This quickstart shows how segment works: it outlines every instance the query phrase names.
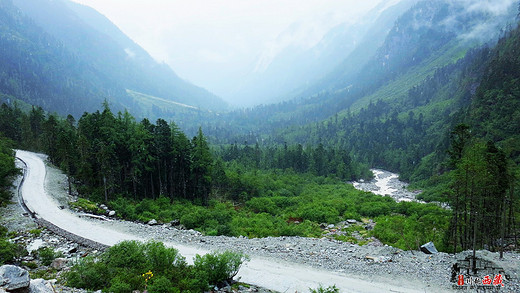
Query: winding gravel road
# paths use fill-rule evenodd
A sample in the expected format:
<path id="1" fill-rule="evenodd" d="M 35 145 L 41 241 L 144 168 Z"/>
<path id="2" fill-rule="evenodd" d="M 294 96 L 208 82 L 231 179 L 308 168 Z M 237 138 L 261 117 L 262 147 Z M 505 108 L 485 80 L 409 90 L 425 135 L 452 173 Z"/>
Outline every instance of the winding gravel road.
<path id="1" fill-rule="evenodd" d="M 374 279 L 370 276 L 366 276 L 366 279 L 355 278 L 344 274 L 319 269 L 266 257 L 252 256 L 250 261 L 243 265 L 238 275 L 242 282 L 252 284 L 280 292 L 307 292 L 309 288 L 315 288 L 321 285 L 327 286 L 335 284 L 343 292 L 440 292 L 439 288 L 429 287 L 427 291 L 420 282 L 407 279 L 405 275 L 401 279 L 385 280 Z M 27 164 L 27 169 L 24 182 L 21 191 L 25 202 L 29 209 L 36 213 L 36 217 L 44 219 L 64 230 L 76 235 L 110 246 L 124 240 L 147 240 L 127 231 L 118 231 L 100 221 L 94 221 L 82 218 L 68 210 L 59 208 L 59 204 L 45 190 L 46 167 L 43 160 L 45 156 L 30 152 L 18 150 L 15 155 Z M 195 254 L 204 254 L 209 251 L 173 242 L 165 242 L 167 246 L 175 248 L 190 261 Z"/>

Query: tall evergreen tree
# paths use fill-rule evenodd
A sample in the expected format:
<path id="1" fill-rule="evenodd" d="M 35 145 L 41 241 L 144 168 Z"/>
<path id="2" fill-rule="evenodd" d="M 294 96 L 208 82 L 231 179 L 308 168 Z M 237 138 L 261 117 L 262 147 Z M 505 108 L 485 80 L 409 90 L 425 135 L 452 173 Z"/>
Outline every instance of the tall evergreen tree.
<path id="1" fill-rule="evenodd" d="M 212 156 L 208 145 L 206 139 L 203 134 L 201 128 L 199 128 L 198 134 L 193 138 L 192 143 L 193 147 L 192 154 L 192 190 L 194 195 L 202 199 L 203 203 L 207 204 L 207 202 L 211 187 Z"/>

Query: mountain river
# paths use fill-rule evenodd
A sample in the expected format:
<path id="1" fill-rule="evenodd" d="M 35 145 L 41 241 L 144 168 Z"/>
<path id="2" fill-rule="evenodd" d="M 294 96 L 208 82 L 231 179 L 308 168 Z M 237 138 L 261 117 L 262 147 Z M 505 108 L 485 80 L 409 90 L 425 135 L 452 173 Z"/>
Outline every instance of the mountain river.
<path id="1" fill-rule="evenodd" d="M 374 179 L 370 181 L 365 181 L 361 180 L 352 183 L 355 188 L 359 190 L 367 191 L 383 196 L 389 196 L 393 198 L 398 202 L 405 201 L 412 201 L 421 202 L 415 198 L 421 191 L 408 191 L 407 188 L 408 184 L 399 180 L 398 174 L 383 170 L 379 169 L 371 169 L 374 175 Z"/>

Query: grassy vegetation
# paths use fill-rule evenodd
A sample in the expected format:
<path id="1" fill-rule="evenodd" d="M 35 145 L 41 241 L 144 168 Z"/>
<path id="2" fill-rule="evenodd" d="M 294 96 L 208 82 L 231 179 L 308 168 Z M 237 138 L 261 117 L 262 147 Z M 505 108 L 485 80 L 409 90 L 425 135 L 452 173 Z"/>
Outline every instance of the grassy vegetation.
<path id="1" fill-rule="evenodd" d="M 42 247 L 37 250 L 37 256 L 40 261 L 44 266 L 48 266 L 57 258 L 64 257 L 63 253 L 55 251 L 53 248 L 49 247 Z"/>
<path id="2" fill-rule="evenodd" d="M 176 249 L 165 247 L 163 243 L 155 242 L 142 243 L 135 241 L 124 241 L 110 248 L 97 258 L 89 257 L 82 259 L 72 267 L 70 271 L 64 274 L 64 280 L 67 285 L 78 288 L 83 288 L 89 290 L 100 290 L 117 293 L 128 292 L 135 290 L 146 290 L 151 293 L 182 292 L 203 292 L 208 290 L 211 285 L 218 285 L 233 278 L 241 265 L 248 258 L 244 255 L 231 252 L 225 252 L 220 254 L 214 253 L 195 257 L 193 265 L 188 265 L 185 260 Z"/>
<path id="3" fill-rule="evenodd" d="M 404 249 L 416 249 L 418 244 L 434 241 L 438 248 L 444 250 L 444 234 L 448 225 L 450 213 L 435 205 L 403 202 L 397 203 L 392 199 L 357 190 L 350 185 L 334 179 L 280 171 L 252 171 L 243 173 L 236 178 L 238 186 L 244 185 L 255 192 L 254 196 L 245 192 L 241 192 L 238 200 L 234 202 L 214 197 L 207 206 L 200 206 L 187 201 L 172 201 L 164 197 L 154 200 L 148 199 L 138 202 L 120 197 L 108 205 L 126 219 L 145 221 L 153 219 L 166 223 L 176 219 L 188 229 L 195 229 L 207 235 L 222 235 L 256 237 L 279 236 L 295 236 L 320 237 L 324 231 L 318 227 L 320 223 L 334 224 L 349 219 L 373 218 L 378 223 L 373 231 L 367 232 L 360 226 L 349 228 L 345 236 L 338 236 L 342 241 L 359 242 L 354 238 L 348 236 L 355 231 L 362 232 L 363 236 L 375 236 L 387 244 Z"/>
<path id="4" fill-rule="evenodd" d="M 324 288 L 325 287 L 321 286 L 316 289 L 309 288 L 310 293 L 338 293 L 340 292 L 338 288 L 335 285 Z"/>
<path id="5" fill-rule="evenodd" d="M 464 44 L 460 44 L 458 40 L 449 43 L 440 51 L 445 53 L 441 55 L 436 55 L 436 54 L 425 60 L 405 74 L 398 77 L 394 80 L 383 86 L 379 90 L 372 94 L 364 97 L 355 102 L 351 107 L 350 111 L 356 112 L 365 107 L 372 101 L 373 102 L 378 100 L 393 101 L 406 97 L 409 89 L 421 83 L 430 76 L 434 74 L 437 69 L 456 62 L 460 59 L 464 57 L 469 47 Z M 342 117 L 347 114 L 346 110 L 338 115 Z"/>
<path id="6" fill-rule="evenodd" d="M 11 236 L 8 231 L 4 226 L 0 226 L 0 265 L 12 263 L 18 258 L 27 254 L 27 252 L 24 247 L 10 241 Z"/>
<path id="7" fill-rule="evenodd" d="M 130 103 L 125 104 L 126 107 L 133 109 L 139 113 L 139 116 L 147 117 L 151 119 L 161 118 L 163 113 L 169 113 L 170 116 L 189 115 L 200 115 L 201 113 L 208 114 L 209 112 L 190 105 L 183 104 L 162 98 L 149 95 L 127 89 L 126 93 L 134 100 Z"/>
<path id="8" fill-rule="evenodd" d="M 73 208 L 86 212 L 96 214 L 104 214 L 105 212 L 104 210 L 100 208 L 93 202 L 87 199 L 82 198 L 78 198 L 77 201 L 71 202 L 69 202 L 69 205 Z"/>

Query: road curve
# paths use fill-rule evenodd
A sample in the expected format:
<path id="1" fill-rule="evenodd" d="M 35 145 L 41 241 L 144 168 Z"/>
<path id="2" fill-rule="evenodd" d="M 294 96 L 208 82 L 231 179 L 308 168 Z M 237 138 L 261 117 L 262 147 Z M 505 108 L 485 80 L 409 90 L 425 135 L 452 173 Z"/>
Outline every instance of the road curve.
<path id="1" fill-rule="evenodd" d="M 343 292 L 376 293 L 383 292 L 440 292 L 438 288 L 426 288 L 423 283 L 407 280 L 405 276 L 400 280 L 390 280 L 386 281 L 366 279 L 353 278 L 346 275 L 273 259 L 253 256 L 251 260 L 242 266 L 238 275 L 242 282 L 252 284 L 280 292 L 308 292 L 308 288 L 315 288 L 321 285 L 327 286 L 335 284 Z M 27 164 L 24 183 L 21 187 L 23 199 L 28 208 L 35 213 L 37 218 L 41 218 L 72 234 L 106 245 L 111 246 L 123 240 L 146 240 L 135 235 L 114 230 L 103 226 L 101 222 L 97 222 L 80 218 L 68 210 L 58 208 L 59 204 L 45 191 L 45 184 L 46 168 L 41 155 L 26 151 L 16 150 L 16 156 Z M 176 243 L 168 242 L 167 246 L 176 248 L 187 260 L 191 260 L 195 254 L 204 254 L 208 251 Z"/>

